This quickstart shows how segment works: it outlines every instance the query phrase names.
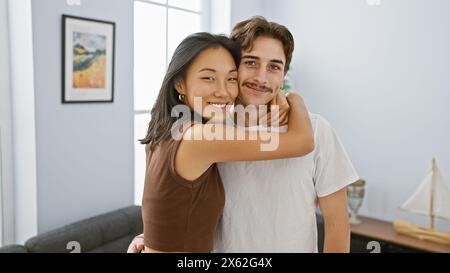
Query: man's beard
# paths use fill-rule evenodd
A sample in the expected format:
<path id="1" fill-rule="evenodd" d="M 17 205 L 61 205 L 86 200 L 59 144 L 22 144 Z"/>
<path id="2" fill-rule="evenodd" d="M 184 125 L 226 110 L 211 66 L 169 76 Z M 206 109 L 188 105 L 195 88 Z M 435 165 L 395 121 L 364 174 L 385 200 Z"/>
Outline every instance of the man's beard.
<path id="1" fill-rule="evenodd" d="M 264 85 L 259 85 L 254 83 L 248 82 L 243 82 L 243 85 L 242 83 L 241 88 L 248 87 L 246 88 L 255 89 L 260 89 L 256 91 L 265 92 L 273 93 L 273 89 Z"/>

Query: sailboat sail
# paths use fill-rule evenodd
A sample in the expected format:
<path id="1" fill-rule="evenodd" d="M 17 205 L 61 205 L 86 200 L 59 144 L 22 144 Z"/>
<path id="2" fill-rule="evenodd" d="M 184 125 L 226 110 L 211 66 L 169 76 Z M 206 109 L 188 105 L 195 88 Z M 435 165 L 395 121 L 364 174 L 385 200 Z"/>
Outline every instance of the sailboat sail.
<path id="1" fill-rule="evenodd" d="M 450 219 L 450 191 L 441 174 L 438 168 L 436 166 L 436 175 L 435 173 L 436 179 L 435 189 L 434 204 L 434 214 L 438 217 L 449 219 Z"/>
<path id="2" fill-rule="evenodd" d="M 434 162 L 434 166 L 421 183 L 414 194 L 405 202 L 401 208 L 407 211 L 421 214 L 430 215 L 431 200 L 433 200 L 432 206 L 433 216 L 450 219 L 450 192 L 436 164 Z"/>

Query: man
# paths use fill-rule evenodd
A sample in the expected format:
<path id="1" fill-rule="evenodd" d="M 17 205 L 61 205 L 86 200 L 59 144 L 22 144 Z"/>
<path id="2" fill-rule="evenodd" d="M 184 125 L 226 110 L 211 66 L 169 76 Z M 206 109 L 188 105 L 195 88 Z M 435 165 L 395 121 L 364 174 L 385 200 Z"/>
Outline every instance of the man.
<path id="1" fill-rule="evenodd" d="M 234 162 L 218 164 L 225 190 L 226 202 L 222 219 L 218 229 L 215 244 L 215 252 L 317 252 L 317 233 L 315 212 L 318 204 L 324 218 L 325 233 L 324 244 L 324 252 L 348 252 L 350 239 L 345 186 L 359 179 L 336 133 L 326 120 L 317 114 L 309 114 L 314 132 L 315 150 L 305 157 L 255 162 Z M 291 61 L 294 44 L 293 36 L 286 27 L 273 22 L 269 22 L 262 17 L 254 17 L 236 24 L 230 36 L 242 45 L 243 54 L 239 69 L 239 80 L 240 92 L 236 103 L 244 106 L 253 105 L 257 106 L 268 105 L 280 90 Z M 134 239 L 129 248 L 129 252 L 138 252 L 143 246 L 143 241 L 139 236 Z M 247 124 L 247 130 L 257 130 L 257 127 Z M 285 131 L 288 126 L 281 124 L 279 131 Z"/>

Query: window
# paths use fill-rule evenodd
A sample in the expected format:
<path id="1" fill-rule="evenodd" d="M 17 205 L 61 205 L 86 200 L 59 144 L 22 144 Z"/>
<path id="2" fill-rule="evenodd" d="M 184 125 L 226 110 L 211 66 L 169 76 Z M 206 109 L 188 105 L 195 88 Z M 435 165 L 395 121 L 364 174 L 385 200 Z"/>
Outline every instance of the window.
<path id="1" fill-rule="evenodd" d="M 9 57 L 8 53 L 9 51 L 8 46 L 9 48 L 7 13 L 7 4 L 6 0 L 0 0 L 0 74 L 0 247 L 4 242 L 4 232 L 3 227 L 5 210 L 4 212 L 5 181 L 5 171 L 6 153 L 4 148 L 8 137 L 10 137 L 10 103 L 9 105 L 10 98 L 9 91 L 10 93 L 9 84 Z"/>
<path id="2" fill-rule="evenodd" d="M 2 140 L 1 136 L 2 132 L 1 133 L 2 126 L 0 126 L 0 248 L 3 244 L 3 200 L 2 202 L 3 198 L 3 174 L 2 170 L 3 166 L 2 159 L 3 156 L 2 151 Z"/>
<path id="3" fill-rule="evenodd" d="M 32 10 L 31 0 L 12 1 L 0 0 L 0 110 L 1 176 L 2 208 L 0 218 L 3 222 L 2 228 L 3 244 L 22 243 L 27 239 L 37 234 L 37 219 L 36 146 L 35 101 L 33 53 Z"/>
<path id="4" fill-rule="evenodd" d="M 135 204 L 141 204 L 145 172 L 145 155 L 144 146 L 137 141 L 145 136 L 150 116 L 150 110 L 154 103 L 160 87 L 168 64 L 176 47 L 185 37 L 194 32 L 207 31 L 206 17 L 204 13 L 207 1 L 203 0 L 135 0 L 134 5 L 134 130 L 135 152 Z"/>

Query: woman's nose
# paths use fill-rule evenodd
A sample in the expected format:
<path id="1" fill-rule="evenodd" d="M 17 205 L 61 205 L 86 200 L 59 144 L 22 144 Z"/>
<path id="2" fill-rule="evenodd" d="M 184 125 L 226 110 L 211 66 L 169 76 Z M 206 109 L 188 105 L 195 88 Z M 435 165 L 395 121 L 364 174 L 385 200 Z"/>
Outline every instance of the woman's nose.
<path id="1" fill-rule="evenodd" d="M 219 82 L 216 86 L 214 94 L 217 97 L 224 97 L 228 96 L 228 88 L 225 82 Z"/>

